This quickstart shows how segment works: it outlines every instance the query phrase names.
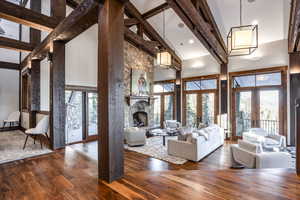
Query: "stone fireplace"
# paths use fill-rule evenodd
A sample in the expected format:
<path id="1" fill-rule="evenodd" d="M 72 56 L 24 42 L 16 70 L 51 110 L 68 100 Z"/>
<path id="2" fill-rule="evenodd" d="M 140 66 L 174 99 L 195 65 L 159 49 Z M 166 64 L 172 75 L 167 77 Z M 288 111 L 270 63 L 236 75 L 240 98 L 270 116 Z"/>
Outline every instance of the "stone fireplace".
<path id="1" fill-rule="evenodd" d="M 127 102 L 129 106 L 129 126 L 132 127 L 146 127 L 151 126 L 152 123 L 151 120 L 152 113 L 151 98 L 147 97 L 138 97 L 131 96 L 127 97 Z"/>
<path id="2" fill-rule="evenodd" d="M 142 111 L 138 111 L 138 112 L 133 113 L 133 126 L 136 127 L 147 127 L 148 125 L 148 114 L 146 112 Z"/>

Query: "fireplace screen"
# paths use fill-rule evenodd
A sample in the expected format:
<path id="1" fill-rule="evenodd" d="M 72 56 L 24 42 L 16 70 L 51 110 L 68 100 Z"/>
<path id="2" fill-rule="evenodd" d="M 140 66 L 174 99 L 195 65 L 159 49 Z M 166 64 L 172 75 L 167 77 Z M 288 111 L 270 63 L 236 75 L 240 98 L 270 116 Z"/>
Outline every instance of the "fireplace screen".
<path id="1" fill-rule="evenodd" d="M 133 114 L 133 118 L 134 126 L 137 127 L 143 127 L 148 126 L 148 116 L 146 112 L 139 112 L 141 111 L 137 112 Z"/>

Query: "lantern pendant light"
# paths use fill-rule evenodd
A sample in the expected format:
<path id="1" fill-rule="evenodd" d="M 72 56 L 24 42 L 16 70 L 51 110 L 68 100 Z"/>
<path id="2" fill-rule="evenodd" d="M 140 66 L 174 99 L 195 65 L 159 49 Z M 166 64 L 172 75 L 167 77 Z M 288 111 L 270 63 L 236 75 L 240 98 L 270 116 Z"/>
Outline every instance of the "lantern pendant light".
<path id="1" fill-rule="evenodd" d="M 227 37 L 227 41 L 228 49 L 229 56 L 238 56 L 249 55 L 253 53 L 258 47 L 258 25 L 242 25 L 242 0 L 240 0 L 240 26 L 231 28 L 229 33 Z"/>
<path id="2" fill-rule="evenodd" d="M 157 54 L 157 65 L 164 68 L 170 68 L 172 64 L 172 58 L 171 54 L 167 51 L 162 49 L 161 48 Z M 165 11 L 163 11 L 163 38 L 165 41 Z"/>

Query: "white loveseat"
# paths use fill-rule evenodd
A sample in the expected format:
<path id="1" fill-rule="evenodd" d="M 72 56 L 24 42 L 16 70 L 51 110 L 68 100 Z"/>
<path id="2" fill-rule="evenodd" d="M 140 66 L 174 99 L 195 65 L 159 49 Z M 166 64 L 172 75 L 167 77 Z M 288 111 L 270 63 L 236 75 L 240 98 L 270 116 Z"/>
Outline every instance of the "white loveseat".
<path id="1" fill-rule="evenodd" d="M 263 148 L 261 144 L 259 143 L 251 143 L 247 141 L 242 140 L 238 140 L 238 144 L 235 144 L 231 145 L 232 157 L 233 161 L 243 165 L 244 166 L 248 168 L 289 168 L 291 165 L 291 156 L 289 153 L 285 152 L 263 152 Z"/>
<path id="2" fill-rule="evenodd" d="M 168 154 L 174 156 L 184 158 L 195 162 L 199 161 L 212 152 L 224 144 L 224 130 L 218 126 L 216 125 L 212 125 L 208 127 L 200 130 L 195 131 L 191 134 L 187 134 L 187 138 L 183 139 L 173 140 L 168 140 Z"/>

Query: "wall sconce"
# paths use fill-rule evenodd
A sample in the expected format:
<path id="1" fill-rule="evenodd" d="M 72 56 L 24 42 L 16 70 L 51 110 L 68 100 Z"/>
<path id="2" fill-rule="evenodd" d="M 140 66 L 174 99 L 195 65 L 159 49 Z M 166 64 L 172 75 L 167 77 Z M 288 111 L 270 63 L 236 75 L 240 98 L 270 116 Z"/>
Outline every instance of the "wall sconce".
<path id="1" fill-rule="evenodd" d="M 47 60 L 48 62 L 52 62 L 53 60 L 53 53 L 49 52 L 47 54 Z"/>
<path id="2" fill-rule="evenodd" d="M 227 77 L 227 74 L 222 74 L 221 73 L 220 78 L 221 81 L 229 79 Z"/>
<path id="3" fill-rule="evenodd" d="M 176 79 L 175 85 L 176 83 L 177 87 L 179 85 L 181 85 L 181 79 Z"/>

